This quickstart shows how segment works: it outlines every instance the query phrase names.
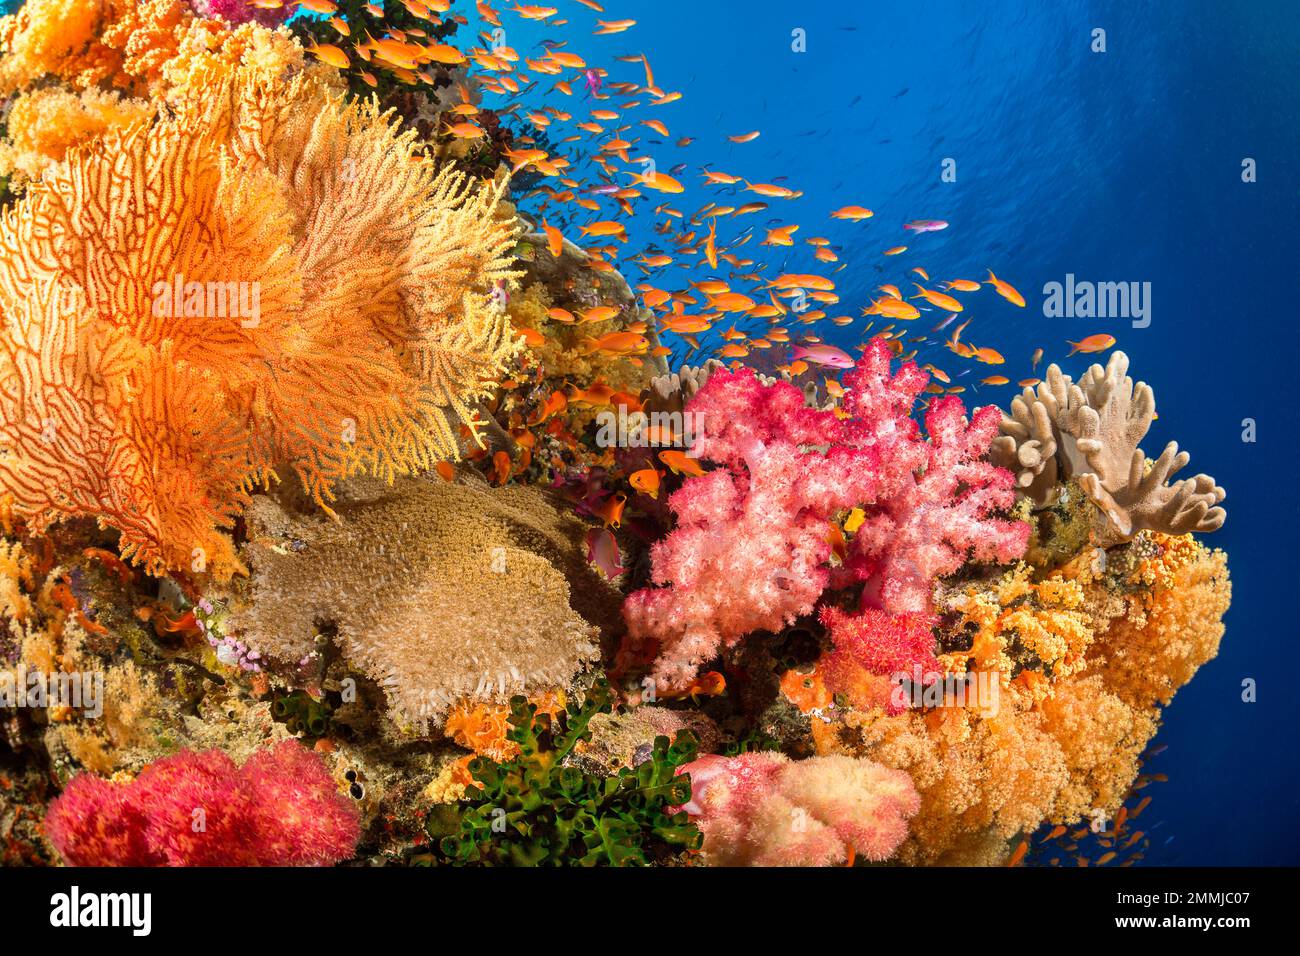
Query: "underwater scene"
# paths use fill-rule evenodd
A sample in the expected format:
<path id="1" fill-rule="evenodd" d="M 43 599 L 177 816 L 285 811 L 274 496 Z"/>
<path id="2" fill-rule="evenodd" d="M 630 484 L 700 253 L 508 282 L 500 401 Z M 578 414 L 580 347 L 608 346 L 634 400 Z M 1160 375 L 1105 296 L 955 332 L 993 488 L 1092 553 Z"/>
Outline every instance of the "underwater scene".
<path id="1" fill-rule="evenodd" d="M 1299 464 L 1292 364 L 1300 163 L 1300 5 L 1287 2 L 721 2 L 429 0 L 32 0 L 0 6 L 0 855 L 4 867 L 223 867 L 821 867 L 880 871 L 906 867 L 1084 870 L 1300 864 L 1298 722 L 1276 670 L 1293 646 L 1298 518 L 1283 477 Z"/>

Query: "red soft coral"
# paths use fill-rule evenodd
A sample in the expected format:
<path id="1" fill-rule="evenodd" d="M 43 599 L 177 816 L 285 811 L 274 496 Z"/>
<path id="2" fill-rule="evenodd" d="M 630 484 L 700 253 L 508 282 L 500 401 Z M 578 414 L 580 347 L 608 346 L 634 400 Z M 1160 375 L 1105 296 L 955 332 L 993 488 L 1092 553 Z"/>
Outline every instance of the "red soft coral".
<path id="1" fill-rule="evenodd" d="M 817 672 L 827 690 L 834 694 L 843 694 L 854 706 L 865 709 L 879 706 L 892 715 L 906 709 L 906 704 L 893 693 L 900 674 L 912 679 L 918 667 L 924 681 L 931 680 L 941 672 L 935 653 L 934 629 L 936 616 L 924 613 L 906 613 L 895 615 L 870 607 L 852 614 L 830 606 L 821 609 L 820 618 L 829 632 L 834 647 L 818 661 Z"/>
<path id="2" fill-rule="evenodd" d="M 623 668 L 657 655 L 653 676 L 673 688 L 690 681 L 700 664 L 752 631 L 779 629 L 811 611 L 826 588 L 864 581 L 864 604 L 896 612 L 927 613 L 934 576 L 954 572 L 966 559 L 1007 561 L 1024 553 L 1029 527 L 991 517 L 991 511 L 1014 504 L 1012 474 L 980 460 L 996 432 L 999 412 L 992 408 L 978 412 L 968 427 L 959 398 L 932 401 L 925 419 L 932 440 L 924 441 L 910 412 L 929 377 L 911 362 L 892 373 L 887 342 L 877 337 L 845 380 L 844 416 L 807 407 L 801 391 L 789 383 L 761 384 L 752 371 L 715 372 L 687 406 L 701 423 L 698 456 L 723 467 L 687 481 L 667 502 L 678 520 L 675 530 L 651 549 L 654 587 L 633 593 L 623 606 L 630 633 L 618 661 Z M 861 505 L 868 517 L 854 539 L 845 566 L 832 578 L 828 524 L 839 511 Z"/>
<path id="3" fill-rule="evenodd" d="M 50 806 L 45 821 L 46 834 L 68 864 L 80 866 L 281 866 L 330 865 L 352 856 L 360 833 L 356 810 L 338 790 L 320 758 L 291 740 L 257 753 L 240 768 L 222 751 L 185 752 L 154 762 L 129 784 L 115 784 L 87 774 L 79 774 Z"/>

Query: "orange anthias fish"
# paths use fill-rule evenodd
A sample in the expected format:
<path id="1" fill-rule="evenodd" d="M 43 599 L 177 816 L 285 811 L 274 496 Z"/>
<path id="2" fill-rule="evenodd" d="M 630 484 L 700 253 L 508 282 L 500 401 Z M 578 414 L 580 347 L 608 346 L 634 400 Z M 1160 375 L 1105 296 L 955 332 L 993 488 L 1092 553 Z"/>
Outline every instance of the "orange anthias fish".
<path id="1" fill-rule="evenodd" d="M 1115 345 L 1116 340 L 1113 336 L 1106 334 L 1096 334 L 1087 337 L 1077 342 L 1067 340 L 1067 344 L 1074 346 L 1068 355 L 1072 356 L 1077 353 L 1089 354 L 1104 351 Z"/>
<path id="2" fill-rule="evenodd" d="M 620 527 L 623 513 L 627 500 L 627 496 L 620 492 L 614 494 L 599 506 L 593 510 L 593 514 L 601 519 L 607 528 L 611 526 L 615 528 Z"/>
<path id="3" fill-rule="evenodd" d="M 705 474 L 704 469 L 699 465 L 698 460 L 689 456 L 684 452 L 670 449 L 659 452 L 659 458 L 674 474 L 694 476 L 699 476 Z"/>
<path id="4" fill-rule="evenodd" d="M 694 679 L 691 683 L 677 690 L 670 691 L 657 695 L 662 699 L 672 700 L 676 699 L 689 698 L 693 701 L 700 696 L 718 697 L 725 692 L 726 684 L 724 675 L 716 671 L 709 671 Z"/>
<path id="5" fill-rule="evenodd" d="M 1000 280 L 989 270 L 989 279 L 987 284 L 993 285 L 1000 296 L 1020 307 L 1025 307 L 1025 301 L 1022 295 L 1012 286 L 1004 281 Z"/>
<path id="6" fill-rule="evenodd" d="M 954 298 L 943 293 L 927 289 L 914 282 L 919 291 L 917 296 L 912 297 L 924 297 L 930 304 L 950 312 L 963 312 L 963 306 Z"/>
<path id="7" fill-rule="evenodd" d="M 629 478 L 629 483 L 638 491 L 647 495 L 652 498 L 657 499 L 659 491 L 662 473 L 653 468 L 645 468 L 634 472 Z"/>
<path id="8" fill-rule="evenodd" d="M 860 206 L 853 205 L 849 205 L 836 210 L 830 214 L 831 218 L 847 220 L 864 220 L 873 217 L 873 211 Z"/>

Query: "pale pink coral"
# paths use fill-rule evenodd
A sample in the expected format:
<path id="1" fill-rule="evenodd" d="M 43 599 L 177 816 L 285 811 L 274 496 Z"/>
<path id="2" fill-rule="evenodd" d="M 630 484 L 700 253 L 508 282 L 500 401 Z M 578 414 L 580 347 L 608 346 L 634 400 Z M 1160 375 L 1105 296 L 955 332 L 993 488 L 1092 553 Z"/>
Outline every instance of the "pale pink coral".
<path id="1" fill-rule="evenodd" d="M 113 783 L 85 773 L 73 778 L 61 796 L 51 803 L 45 821 L 46 834 L 67 863 L 76 866 L 298 866 L 330 865 L 352 856 L 360 833 L 357 811 L 338 791 L 320 757 L 293 741 L 284 741 L 274 748 L 257 752 L 240 768 L 223 751 L 183 752 L 155 762 L 128 784 Z"/>
<path id="2" fill-rule="evenodd" d="M 689 480 L 667 502 L 678 520 L 675 530 L 651 549 L 655 587 L 633 593 L 623 606 L 630 633 L 618 663 L 626 669 L 657 655 L 653 676 L 672 687 L 688 682 L 700 664 L 754 630 L 776 631 L 812 611 L 825 589 L 865 581 L 864 604 L 896 612 L 927 613 L 933 577 L 956 570 L 966 559 L 1009 561 L 1024 552 L 1029 526 L 992 517 L 991 511 L 1014 504 L 1011 474 L 980 460 L 998 427 L 997 409 L 982 410 L 967 426 L 959 398 L 933 401 L 925 418 L 932 440 L 925 442 L 909 413 L 929 377 L 912 363 L 891 373 L 889 347 L 880 337 L 869 344 L 854 371 L 846 377 L 842 415 L 806 407 L 802 391 L 787 383 L 761 384 L 752 371 L 715 372 L 687 406 L 703 425 L 696 450 L 702 459 L 724 466 Z M 829 524 L 840 511 L 859 505 L 867 512 L 843 567 L 832 578 Z"/>
<path id="3" fill-rule="evenodd" d="M 858 857 L 877 862 L 888 859 L 907 836 L 908 821 L 919 809 L 920 799 L 908 774 L 861 759 L 843 756 L 817 757 L 796 762 L 777 752 L 759 752 L 728 758 L 710 754 L 682 767 L 692 778 L 692 800 L 682 807 L 704 833 L 703 853 L 708 864 L 724 866 L 823 866 L 846 863 Z"/>

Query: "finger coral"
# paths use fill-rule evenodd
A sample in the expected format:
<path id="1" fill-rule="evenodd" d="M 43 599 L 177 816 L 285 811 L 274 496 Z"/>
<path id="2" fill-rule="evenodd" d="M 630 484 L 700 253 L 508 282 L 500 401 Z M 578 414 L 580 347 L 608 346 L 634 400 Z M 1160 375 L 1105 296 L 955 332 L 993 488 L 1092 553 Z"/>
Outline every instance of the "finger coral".
<path id="1" fill-rule="evenodd" d="M 335 633 L 347 661 L 382 685 L 399 722 L 418 733 L 464 697 L 502 702 L 514 695 L 565 687 L 598 653 L 599 624 L 609 624 L 604 607 L 617 602 L 617 591 L 587 565 L 583 551 L 586 525 L 557 511 L 539 490 L 405 479 L 391 487 L 375 481 L 349 483 L 338 507 L 340 522 L 292 516 L 269 498 L 259 497 L 249 513 L 251 543 L 246 550 L 253 577 L 249 604 L 232 612 L 228 628 L 263 656 L 294 663 L 318 651 L 320 633 Z"/>
<path id="2" fill-rule="evenodd" d="M 1103 544 L 1129 540 L 1144 528 L 1172 534 L 1213 531 L 1221 527 L 1227 514 L 1219 505 L 1226 493 L 1204 474 L 1169 484 L 1169 479 L 1189 462 L 1189 456 L 1171 442 L 1155 460 L 1148 460 L 1138 446 L 1156 416 L 1152 388 L 1127 376 L 1129 360 L 1123 352 L 1114 352 L 1105 368 L 1095 364 L 1075 383 L 1054 364 L 1048 368 L 1045 381 L 1014 399 L 993 446 L 993 460 L 1017 472 L 1017 485 L 1040 505 L 1048 502 L 1058 482 L 1075 478 L 1104 518 Z"/>
<path id="3" fill-rule="evenodd" d="M 289 740 L 275 747 L 255 753 L 241 768 L 219 749 L 197 754 L 188 750 L 154 762 L 128 784 L 115 783 L 87 774 L 76 775 L 48 810 L 45 821 L 46 834 L 69 866 L 329 866 L 352 855 L 360 833 L 355 809 L 337 790 L 320 757 Z"/>
<path id="4" fill-rule="evenodd" d="M 920 799 L 907 774 L 848 756 L 821 756 L 795 762 L 777 752 L 756 752 L 730 758 L 710 754 L 686 765 L 680 770 L 692 778 L 692 800 L 683 807 L 704 833 L 703 853 L 708 864 L 718 866 L 823 866 L 851 863 L 857 856 L 876 863 L 890 858 L 907 835 L 908 821 L 920 808 Z"/>
<path id="5" fill-rule="evenodd" d="M 226 576 L 237 567 L 226 535 L 254 482 L 271 480 L 277 467 L 292 469 L 318 504 L 327 507 L 334 481 L 357 472 L 388 477 L 418 471 L 458 452 L 457 427 L 474 421 L 471 407 L 516 348 L 486 289 L 513 276 L 504 260 L 512 229 L 493 215 L 500 189 L 476 187 L 450 171 L 437 172 L 373 105 L 345 105 L 329 88 L 304 77 L 271 85 L 254 70 L 238 70 L 151 125 L 111 131 L 92 149 L 78 151 L 45 175 L 0 221 L 0 311 L 10 331 L 0 352 L 0 485 L 36 531 L 65 516 L 88 515 L 121 531 L 122 552 L 152 571 L 182 567 Z"/>
<path id="6" fill-rule="evenodd" d="M 752 371 L 715 371 L 686 407 L 703 422 L 695 453 L 720 467 L 687 481 L 668 501 L 678 521 L 674 532 L 652 548 L 655 587 L 633 593 L 623 607 L 631 638 L 624 655 L 631 660 L 651 646 L 660 654 L 654 676 L 674 686 L 689 680 L 699 664 L 753 630 L 775 631 L 808 613 L 831 582 L 829 523 L 841 509 L 863 507 L 864 520 L 848 550 L 840 582 L 863 581 L 863 605 L 897 613 L 927 613 L 935 577 L 955 571 L 967 560 L 1010 561 L 1022 555 L 1030 533 L 1027 524 L 996 517 L 1015 502 L 1011 475 L 979 459 L 996 429 L 997 409 L 983 409 L 968 425 L 956 396 L 931 402 L 926 417 L 931 440 L 924 440 L 910 412 L 928 377 L 912 363 L 891 374 L 889 348 L 879 337 L 867 347 L 855 370 L 846 377 L 842 415 L 806 407 L 803 391 L 788 383 L 761 384 Z"/>

